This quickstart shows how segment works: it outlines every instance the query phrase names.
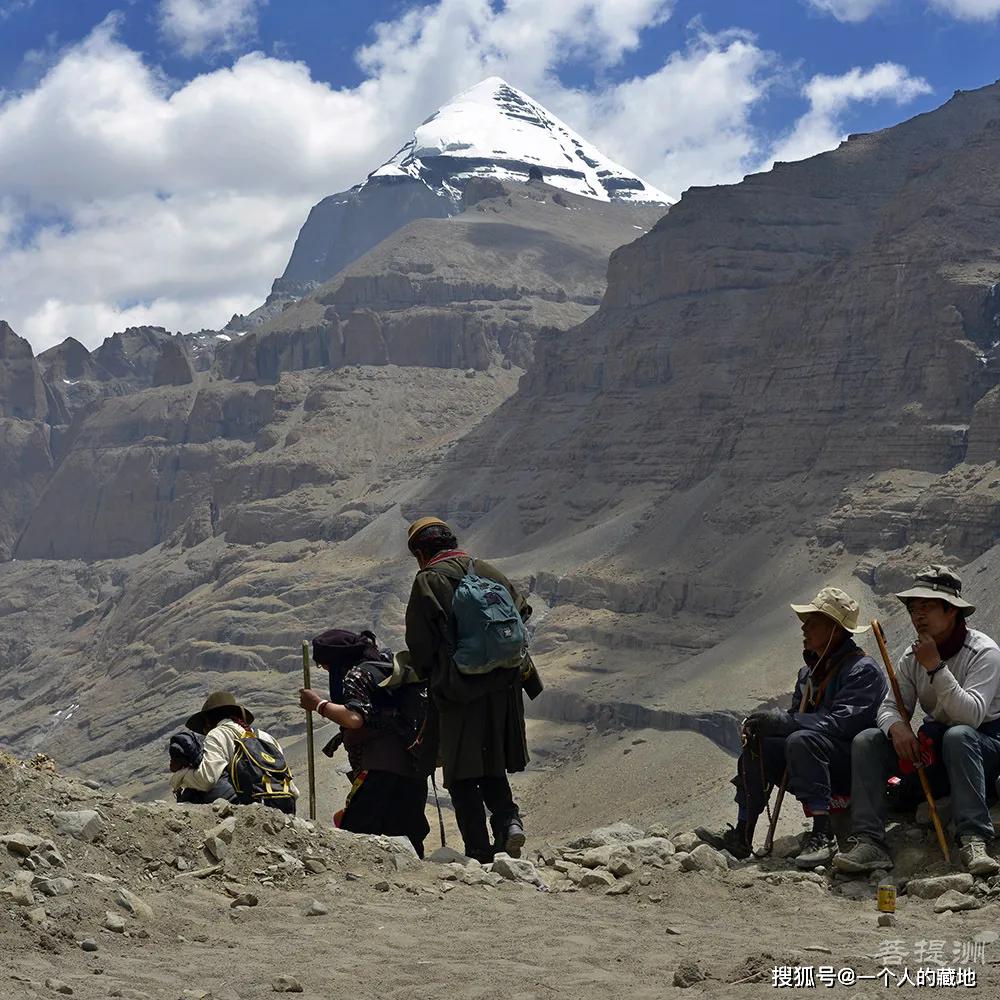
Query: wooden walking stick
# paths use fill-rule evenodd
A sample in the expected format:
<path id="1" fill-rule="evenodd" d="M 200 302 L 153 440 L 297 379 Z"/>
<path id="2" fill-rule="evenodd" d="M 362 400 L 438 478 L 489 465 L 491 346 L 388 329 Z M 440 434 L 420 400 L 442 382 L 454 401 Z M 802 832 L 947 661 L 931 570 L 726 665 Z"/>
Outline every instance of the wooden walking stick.
<path id="1" fill-rule="evenodd" d="M 313 720 L 312 711 L 306 711 L 307 752 L 309 795 L 309 817 L 311 821 L 316 821 L 316 797 L 315 774 Z M 303 680 L 305 689 L 311 688 L 310 677 L 310 664 L 311 660 L 309 642 L 303 639 L 302 646 Z"/>
<path id="2" fill-rule="evenodd" d="M 907 711 L 886 644 L 884 634 L 880 624 L 877 620 L 871 620 L 871 626 L 884 662 L 898 711 L 904 724 L 909 728 L 911 723 L 910 713 Z M 936 835 L 946 863 L 950 864 L 950 852 L 923 764 L 919 763 L 915 766 L 929 809 Z"/>
<path id="3" fill-rule="evenodd" d="M 780 811 L 787 788 L 789 776 L 788 768 L 786 767 L 779 785 L 773 809 L 769 815 L 769 825 L 763 846 L 757 857 L 766 857 L 770 855 L 773 849 L 773 844 Z M 809 692 L 810 682 L 808 678 L 804 684 L 799 706 L 799 713 L 805 712 Z"/>

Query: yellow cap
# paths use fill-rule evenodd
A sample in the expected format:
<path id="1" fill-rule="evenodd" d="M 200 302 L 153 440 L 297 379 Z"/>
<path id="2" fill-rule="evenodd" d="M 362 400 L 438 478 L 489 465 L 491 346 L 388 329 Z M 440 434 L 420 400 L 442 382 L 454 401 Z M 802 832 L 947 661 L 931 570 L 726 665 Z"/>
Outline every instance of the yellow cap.
<path id="1" fill-rule="evenodd" d="M 412 541 L 418 533 L 428 527 L 435 525 L 442 526 L 450 531 L 451 530 L 448 524 L 440 518 L 433 516 L 429 516 L 420 518 L 411 523 L 408 529 L 408 542 Z"/>

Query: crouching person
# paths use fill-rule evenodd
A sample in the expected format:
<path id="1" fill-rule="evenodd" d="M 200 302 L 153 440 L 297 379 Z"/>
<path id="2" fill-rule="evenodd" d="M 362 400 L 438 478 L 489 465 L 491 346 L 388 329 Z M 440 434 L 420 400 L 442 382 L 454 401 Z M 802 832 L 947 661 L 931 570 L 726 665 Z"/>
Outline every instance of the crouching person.
<path id="1" fill-rule="evenodd" d="M 745 745 L 733 780 L 739 812 L 737 825 L 721 832 L 698 828 L 700 839 L 741 859 L 750 857 L 756 824 L 775 785 L 779 785 L 787 771 L 788 789 L 813 816 L 813 827 L 795 859 L 797 867 L 809 869 L 828 864 L 837 850 L 830 817 L 832 790 L 846 791 L 850 778 L 851 740 L 861 731 L 871 726 L 888 687 L 883 670 L 854 642 L 853 635 L 866 630 L 858 627 L 859 603 L 840 588 L 823 588 L 809 605 L 790 605 L 801 621 L 805 666 L 800 669 L 790 711 L 768 710 L 753 713 L 744 724 Z"/>
<path id="2" fill-rule="evenodd" d="M 906 606 L 917 637 L 895 666 L 905 709 L 911 714 L 918 700 L 925 714 L 923 729 L 930 739 L 940 736 L 935 755 L 940 759 L 951 794 L 953 824 L 961 846 L 960 859 L 970 873 L 981 876 L 997 874 L 1000 865 L 986 850 L 994 835 L 985 793 L 1000 771 L 1000 649 L 989 636 L 967 627 L 966 620 L 976 608 L 961 597 L 961 578 L 947 566 L 931 565 L 919 572 L 912 588 L 896 595 Z M 834 857 L 833 866 L 845 873 L 865 873 L 894 866 L 885 841 L 887 779 L 900 770 L 899 761 L 923 766 L 921 743 L 903 721 L 891 693 L 878 712 L 877 726 L 858 735 L 852 747 L 853 775 L 852 848 Z"/>
<path id="3" fill-rule="evenodd" d="M 190 790 L 209 793 L 222 780 L 227 780 L 234 792 L 231 801 L 240 804 L 259 802 L 293 815 L 298 792 L 278 741 L 262 730 L 250 728 L 254 718 L 253 713 L 239 704 L 230 692 L 215 692 L 206 699 L 200 711 L 191 716 L 186 723 L 187 728 L 204 736 L 201 760 L 196 766 L 183 766 L 171 774 L 171 787 L 175 794 Z"/>
<path id="4" fill-rule="evenodd" d="M 409 668 L 406 655 L 400 653 L 387 662 L 379 651 L 372 632 L 354 633 L 333 629 L 313 640 L 313 660 L 330 672 L 330 699 L 324 698 L 312 689 L 300 689 L 300 706 L 340 725 L 341 731 L 331 744 L 330 754 L 342 743 L 348 754 L 352 786 L 345 809 L 338 815 L 337 826 L 350 832 L 408 837 L 419 857 L 424 857 L 424 842 L 430 830 L 426 817 L 427 778 L 434 766 L 434 747 L 425 747 L 422 737 L 427 704 L 426 687 Z"/>

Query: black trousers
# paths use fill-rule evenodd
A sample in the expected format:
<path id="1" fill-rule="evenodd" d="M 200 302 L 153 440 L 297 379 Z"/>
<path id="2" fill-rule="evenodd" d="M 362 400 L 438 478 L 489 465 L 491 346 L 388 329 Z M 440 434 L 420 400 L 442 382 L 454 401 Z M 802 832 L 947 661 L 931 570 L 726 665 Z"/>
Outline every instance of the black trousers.
<path id="1" fill-rule="evenodd" d="M 513 802 L 512 792 L 507 776 L 488 776 L 452 781 L 449 788 L 458 826 L 463 838 L 465 855 L 483 863 L 492 862 L 496 843 L 502 846 L 510 821 L 519 817 L 518 806 Z M 486 818 L 486 808 L 490 813 L 490 824 L 493 834 L 492 842 L 487 831 Z"/>
<path id="2" fill-rule="evenodd" d="M 382 834 L 390 836 L 405 836 L 410 840 L 418 856 L 424 858 L 424 841 L 430 831 L 425 812 L 427 797 L 427 778 L 411 778 L 384 771 L 370 770 L 352 797 L 341 820 L 341 828 L 355 833 Z"/>
<path id="3" fill-rule="evenodd" d="M 787 767 L 788 773 L 788 791 L 813 811 L 829 811 L 831 794 L 848 792 L 851 781 L 851 742 L 835 740 L 808 730 L 800 730 L 786 737 L 766 737 L 747 746 L 740 755 L 737 776 L 732 780 L 736 788 L 736 801 L 751 819 L 764 811 L 770 785 L 778 786 Z"/>

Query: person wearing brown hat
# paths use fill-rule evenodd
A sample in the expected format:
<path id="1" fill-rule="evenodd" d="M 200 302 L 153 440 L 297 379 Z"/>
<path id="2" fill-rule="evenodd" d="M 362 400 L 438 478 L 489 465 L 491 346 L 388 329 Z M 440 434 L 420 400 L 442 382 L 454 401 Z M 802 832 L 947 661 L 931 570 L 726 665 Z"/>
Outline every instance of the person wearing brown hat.
<path id="1" fill-rule="evenodd" d="M 262 730 L 250 728 L 255 715 L 239 703 L 231 693 L 219 691 L 210 694 L 199 711 L 193 714 L 186 722 L 187 729 L 204 736 L 201 761 L 196 767 L 183 767 L 173 771 L 170 783 L 175 794 L 186 788 L 206 793 L 227 775 L 236 793 L 233 801 L 244 803 L 258 801 L 293 814 L 299 793 L 284 762 L 283 751 L 278 741 Z"/>
<path id="2" fill-rule="evenodd" d="M 834 791 L 845 792 L 849 785 L 852 738 L 873 723 L 888 687 L 883 670 L 853 640 L 859 632 L 859 602 L 839 588 L 824 587 L 809 604 L 790 606 L 801 621 L 804 665 L 800 670 L 789 710 L 770 709 L 753 712 L 743 724 L 744 745 L 733 781 L 739 813 L 736 827 L 719 832 L 701 827 L 695 831 L 702 840 L 743 860 L 751 855 L 755 826 L 773 788 L 787 775 L 787 787 L 813 818 L 813 829 L 804 841 L 795 859 L 797 867 L 811 869 L 828 863 L 836 851 L 830 815 Z"/>
<path id="3" fill-rule="evenodd" d="M 900 657 L 895 668 L 906 710 L 912 714 L 918 702 L 925 714 L 921 731 L 935 746 L 933 777 L 950 787 L 953 822 L 960 846 L 960 859 L 969 872 L 981 876 L 997 874 L 1000 864 L 988 854 L 987 843 L 995 836 L 986 800 L 986 789 L 1000 773 L 1000 649 L 991 638 L 965 624 L 976 608 L 962 597 L 962 580 L 952 568 L 935 563 L 919 571 L 912 587 L 896 595 L 907 607 L 916 637 Z M 878 713 L 877 727 L 864 731 L 853 741 L 852 849 L 833 858 L 838 871 L 860 874 L 893 866 L 885 840 L 886 806 L 884 791 L 887 779 L 898 770 L 900 761 L 923 767 L 921 743 L 902 719 L 892 693 L 887 696 Z"/>
<path id="4" fill-rule="evenodd" d="M 453 608 L 456 591 L 473 563 L 472 557 L 458 547 L 458 541 L 448 524 L 435 516 L 415 520 L 408 529 L 408 548 L 419 564 L 406 609 L 406 645 L 414 671 L 429 682 L 430 706 L 426 739 L 437 740 L 445 785 L 449 790 L 467 856 L 487 864 L 499 850 L 518 857 L 525 841 L 523 824 L 506 774 L 524 770 L 528 761 L 522 692 L 525 682 L 538 683 L 530 657 L 525 658 L 523 669 L 498 669 L 475 675 L 461 672 L 455 661 L 457 629 Z M 522 620 L 526 621 L 532 609 L 505 576 L 488 562 L 475 559 L 474 574 L 503 586 Z M 493 835 L 492 843 L 485 824 L 488 808 Z"/>

